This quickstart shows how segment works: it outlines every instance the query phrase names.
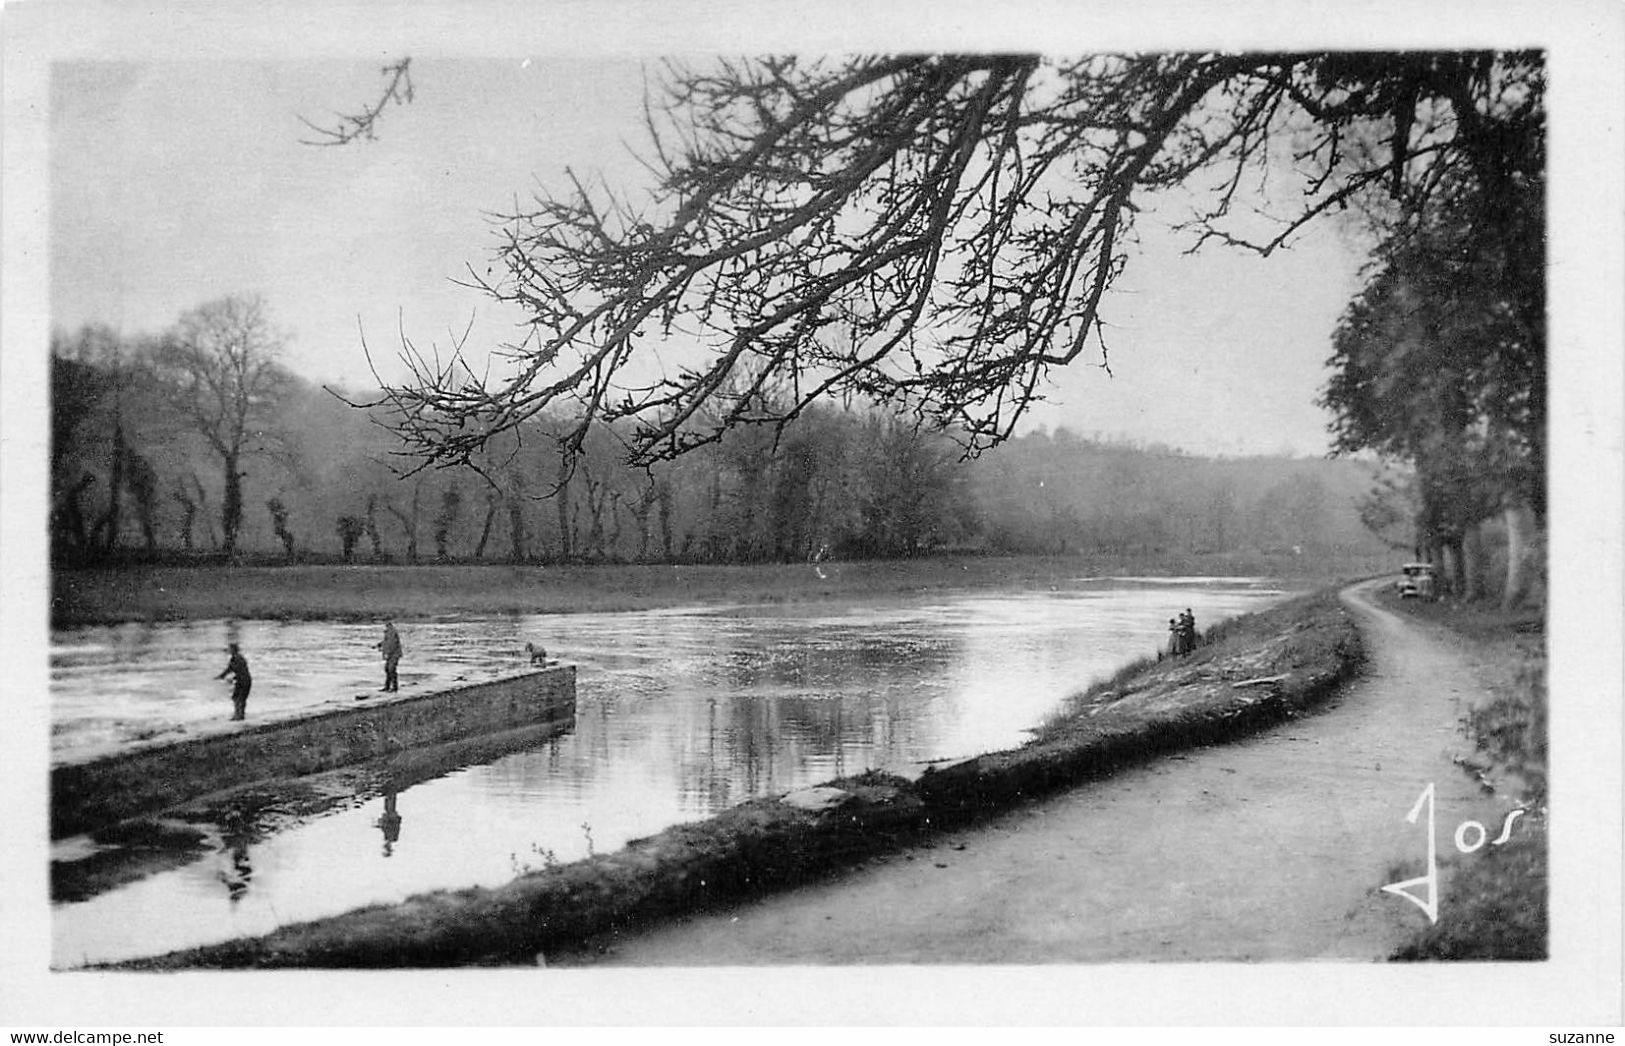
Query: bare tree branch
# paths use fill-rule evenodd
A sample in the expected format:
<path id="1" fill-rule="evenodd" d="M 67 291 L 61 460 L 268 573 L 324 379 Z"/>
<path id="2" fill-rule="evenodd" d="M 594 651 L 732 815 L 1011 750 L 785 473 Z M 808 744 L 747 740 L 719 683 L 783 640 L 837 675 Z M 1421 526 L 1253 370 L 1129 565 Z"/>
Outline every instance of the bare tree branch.
<path id="1" fill-rule="evenodd" d="M 396 63 L 382 67 L 380 74 L 387 78 L 383 92 L 375 102 L 364 105 L 359 113 L 349 114 L 333 113 L 336 123 L 330 127 L 321 126 L 302 116 L 299 120 L 319 137 L 313 139 L 300 139 L 301 144 L 316 146 L 329 146 L 344 145 L 359 139 L 371 140 L 375 138 L 374 126 L 378 117 L 391 102 L 401 106 L 413 101 L 413 88 L 409 70 L 411 59 L 408 55 Z"/>
<path id="2" fill-rule="evenodd" d="M 424 464 L 466 463 L 492 436 L 564 406 L 576 421 L 559 438 L 575 454 L 597 421 L 634 420 L 630 459 L 639 463 L 679 455 L 738 425 L 784 425 L 822 397 L 887 402 L 958 436 L 970 452 L 1007 439 L 1051 372 L 1103 343 L 1108 293 L 1135 246 L 1134 217 L 1149 197 L 1182 187 L 1197 201 L 1181 228 L 1198 248 L 1214 241 L 1271 255 L 1306 224 L 1387 187 L 1423 203 L 1443 170 L 1485 157 L 1518 108 L 1519 56 L 1489 56 L 1500 78 L 1485 75 L 1483 54 L 1119 54 L 1056 60 L 1034 55 L 925 55 L 723 60 L 702 69 L 669 62 L 645 99 L 647 194 L 636 200 L 569 169 L 560 187 L 498 217 L 496 258 L 483 275 L 471 265 L 467 284 L 528 317 L 521 338 L 497 350 L 498 370 L 477 380 L 464 368 L 425 357 L 402 338 L 412 380 L 385 389 L 389 423 Z M 656 352 L 682 361 L 650 377 L 643 361 Z M 1259 236 L 1255 198 L 1263 198 L 1269 231 Z"/>

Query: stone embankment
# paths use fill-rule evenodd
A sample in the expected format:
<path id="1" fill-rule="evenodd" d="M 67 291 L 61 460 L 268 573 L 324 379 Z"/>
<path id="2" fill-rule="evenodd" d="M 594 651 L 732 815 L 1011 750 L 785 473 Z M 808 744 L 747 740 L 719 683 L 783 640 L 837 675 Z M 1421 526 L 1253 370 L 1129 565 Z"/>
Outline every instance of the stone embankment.
<path id="1" fill-rule="evenodd" d="M 119 751 L 58 763 L 51 770 L 51 831 L 53 839 L 80 833 L 250 782 L 294 778 L 366 761 L 390 758 L 416 748 L 524 727 L 574 721 L 576 666 L 555 666 L 431 693 L 378 695 L 364 705 L 340 703 L 264 719 L 213 725 L 208 732 L 185 740 L 131 745 Z"/>
<path id="2" fill-rule="evenodd" d="M 1018 802 L 1111 773 L 1115 768 L 1179 748 L 1218 742 L 1295 717 L 1329 695 L 1361 664 L 1360 637 L 1346 611 L 1328 591 L 1228 624 L 1193 654 L 1148 665 L 1143 671 L 1077 696 L 1025 746 L 929 770 L 916 780 L 873 772 L 779 797 L 750 801 L 703 822 L 675 826 L 612 854 L 529 873 L 500 888 L 437 892 L 284 929 L 269 934 L 122 964 L 128 968 L 307 967 L 415 967 L 526 963 L 598 933 L 695 910 L 741 895 L 795 886 L 935 831 L 958 827 Z"/>

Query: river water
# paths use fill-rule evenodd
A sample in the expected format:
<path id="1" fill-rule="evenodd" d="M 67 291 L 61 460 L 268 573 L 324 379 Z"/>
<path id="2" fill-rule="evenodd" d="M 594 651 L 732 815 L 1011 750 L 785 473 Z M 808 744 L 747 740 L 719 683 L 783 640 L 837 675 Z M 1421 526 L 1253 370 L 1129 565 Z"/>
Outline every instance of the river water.
<path id="1" fill-rule="evenodd" d="M 404 622 L 403 691 L 512 671 L 527 640 L 578 666 L 577 717 L 568 732 L 530 738 L 515 750 L 453 755 L 411 778 L 301 808 L 232 808 L 200 820 L 204 839 L 182 864 L 53 908 L 53 963 L 59 967 L 152 954 L 247 935 L 433 889 L 501 885 L 519 872 L 585 857 L 743 802 L 874 769 L 915 777 L 929 764 L 1018 745 L 1067 695 L 1166 643 L 1168 617 L 1189 606 L 1202 626 L 1278 601 L 1284 593 L 1265 580 L 1197 579 L 1087 579 L 1050 591 L 992 590 L 857 602 Z M 240 621 L 79 628 L 52 632 L 53 746 L 57 757 L 100 751 L 136 739 L 181 736 L 201 722 L 229 715 L 228 685 L 216 681 L 227 642 L 240 642 L 256 675 L 249 715 L 353 700 L 379 686 L 378 626 L 341 623 Z M 53 845 L 53 862 L 120 861 L 119 848 L 76 838 Z"/>

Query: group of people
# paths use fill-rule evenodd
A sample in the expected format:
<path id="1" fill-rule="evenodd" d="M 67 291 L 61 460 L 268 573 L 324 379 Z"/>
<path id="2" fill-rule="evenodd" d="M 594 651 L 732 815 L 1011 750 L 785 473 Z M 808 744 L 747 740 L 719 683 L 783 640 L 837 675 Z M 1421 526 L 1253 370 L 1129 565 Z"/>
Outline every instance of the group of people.
<path id="1" fill-rule="evenodd" d="M 1188 653 L 1196 648 L 1198 636 L 1194 616 L 1190 608 L 1186 608 L 1177 618 L 1169 620 L 1170 638 L 1167 652 L 1171 657 Z"/>
<path id="2" fill-rule="evenodd" d="M 241 652 L 239 643 L 228 643 L 229 658 L 227 666 L 216 678 L 223 679 L 228 675 L 233 677 L 232 701 L 234 711 L 231 717 L 233 721 L 245 719 L 247 702 L 252 686 L 252 676 L 246 659 Z M 385 674 L 384 684 L 380 692 L 398 692 L 397 668 L 404 651 L 400 635 L 392 622 L 385 622 L 383 639 L 373 646 L 381 651 Z"/>

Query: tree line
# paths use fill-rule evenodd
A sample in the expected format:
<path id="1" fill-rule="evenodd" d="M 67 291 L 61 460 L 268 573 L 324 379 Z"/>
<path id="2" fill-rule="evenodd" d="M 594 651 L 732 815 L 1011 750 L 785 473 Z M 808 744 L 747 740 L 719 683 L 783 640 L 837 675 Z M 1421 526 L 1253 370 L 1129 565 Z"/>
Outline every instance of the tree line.
<path id="1" fill-rule="evenodd" d="M 1460 597 L 1475 598 L 1498 591 L 1506 606 L 1520 603 L 1539 579 L 1546 504 L 1546 376 L 1544 64 L 1540 56 L 1526 53 L 1417 65 L 1418 85 L 1450 91 L 1442 108 L 1466 144 L 1457 160 L 1434 171 L 1425 206 L 1402 198 L 1371 200 L 1363 219 L 1377 239 L 1363 288 L 1346 309 L 1333 336 L 1331 376 L 1320 402 L 1335 413 L 1335 449 L 1344 452 L 1372 451 L 1410 466 L 1408 483 L 1377 492 L 1367 511 L 1374 519 L 1410 517 L 1417 556 L 1441 566 L 1443 586 Z M 1492 547 L 1502 560 L 1499 584 L 1486 573 Z"/>
<path id="2" fill-rule="evenodd" d="M 1368 468 L 1357 463 L 1277 458 L 1215 460 L 1082 438 L 1066 429 L 1026 434 L 967 462 L 959 443 L 905 415 L 874 408 L 810 407 L 792 427 L 733 427 L 717 440 L 671 461 L 628 465 L 625 433 L 606 421 L 593 426 L 575 456 L 559 446 L 577 419 L 540 417 L 494 438 L 463 467 L 412 470 L 382 418 L 284 369 L 264 301 L 231 297 L 200 306 L 161 334 L 122 338 L 103 326 L 55 334 L 52 355 L 52 555 L 60 565 L 135 557 L 366 562 L 755 562 L 919 556 L 946 549 L 1018 553 L 1372 552 L 1382 547 L 1360 524 L 1357 500 L 1369 484 Z"/>
<path id="3" fill-rule="evenodd" d="M 1365 284 L 1336 329 L 1323 403 L 1335 413 L 1336 451 L 1378 457 L 1390 469 L 1356 513 L 1392 546 L 1441 563 L 1446 589 L 1468 596 L 1486 592 L 1487 542 L 1500 539 L 1504 601 L 1520 602 L 1537 572 L 1545 504 L 1545 58 L 1540 51 L 1085 54 L 933 54 L 755 58 L 668 65 L 649 93 L 646 192 L 633 193 L 572 173 L 500 218 L 495 255 L 476 288 L 527 315 L 526 339 L 503 350 L 513 367 L 493 384 L 474 379 L 454 344 L 451 365 L 402 343 L 411 380 L 386 388 L 372 409 L 416 466 L 409 490 L 353 450 L 379 444 L 369 428 L 324 462 L 353 508 L 332 523 L 348 557 L 363 539 L 383 556 L 383 520 L 395 519 L 415 560 L 427 530 L 443 545 L 463 518 L 479 519 L 474 555 L 482 558 L 504 513 L 513 557 L 750 559 L 815 555 L 825 547 L 901 556 L 967 540 L 1000 547 L 1228 548 L 1239 539 L 1298 549 L 1326 542 L 1313 476 L 1256 492 L 1214 480 L 1186 483 L 1177 496 L 1147 497 L 1106 466 L 1080 497 L 1013 478 L 1041 466 L 1003 455 L 961 468 L 945 439 L 1003 452 L 1048 371 L 1088 351 L 1109 362 L 1107 292 L 1130 261 L 1136 216 L 1180 190 L 1183 210 L 1166 218 L 1192 242 L 1272 255 L 1308 224 L 1336 216 L 1372 243 Z M 92 472 L 60 475 L 53 531 L 77 552 L 117 546 L 125 491 L 146 534 L 162 489 L 194 523 L 208 494 L 220 499 L 220 548 L 234 551 L 244 512 L 240 463 L 250 454 L 269 468 L 293 443 L 247 420 L 274 390 L 228 397 L 191 347 L 212 324 L 203 316 L 159 340 L 128 384 L 123 363 L 81 376 L 88 391 L 112 374 L 114 423 L 97 427 L 109 461 L 99 515 L 86 517 Z M 148 381 L 220 484 L 161 479 L 123 412 Z M 649 384 L 620 373 L 674 337 L 695 343 L 699 361 Z M 380 102 L 333 136 L 335 145 L 365 139 L 406 71 L 401 61 Z M 291 557 L 300 503 L 289 495 L 265 509 Z M 459 467 L 475 471 L 484 488 L 445 488 Z M 862 402 L 883 402 L 902 414 L 848 411 Z"/>
<path id="4" fill-rule="evenodd" d="M 1493 588 L 1479 570 L 1490 533 L 1504 540 L 1503 602 L 1521 602 L 1538 574 L 1545 509 L 1545 54 L 1536 50 L 1399 52 L 796 55 L 667 63 L 647 102 L 644 184 L 630 189 L 572 172 L 505 214 L 481 290 L 531 319 L 511 376 L 494 388 L 467 382 L 403 345 L 414 379 L 388 389 L 395 429 L 423 461 L 467 461 L 492 435 L 572 398 L 589 406 L 564 441 L 576 448 L 599 419 L 633 421 L 631 456 L 643 461 L 678 458 L 742 425 L 791 424 L 813 405 L 857 396 L 885 400 L 985 448 L 1010 441 L 1049 368 L 1071 364 L 1086 351 L 1109 363 L 1109 289 L 1131 263 L 1137 216 L 1153 208 L 1198 250 L 1211 245 L 1272 256 L 1312 222 L 1342 221 L 1372 244 L 1365 285 L 1338 326 L 1323 403 L 1337 413 L 1336 450 L 1379 455 L 1408 476 L 1364 509 L 1379 528 L 1408 515 L 1414 554 L 1441 564 L 1445 590 L 1472 597 Z M 647 385 L 620 380 L 619 372 L 665 338 L 701 339 L 706 356 L 680 373 Z M 795 391 L 765 414 L 752 394 L 775 381 Z"/>

